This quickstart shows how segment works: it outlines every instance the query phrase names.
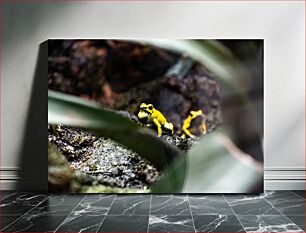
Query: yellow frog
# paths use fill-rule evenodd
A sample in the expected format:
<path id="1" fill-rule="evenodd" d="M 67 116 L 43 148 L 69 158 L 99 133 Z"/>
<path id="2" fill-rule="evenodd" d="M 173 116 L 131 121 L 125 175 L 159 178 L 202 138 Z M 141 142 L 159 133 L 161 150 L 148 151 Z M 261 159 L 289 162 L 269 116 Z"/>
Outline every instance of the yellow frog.
<path id="1" fill-rule="evenodd" d="M 139 121 L 147 125 L 148 126 L 152 126 L 152 122 L 157 128 L 158 133 L 158 137 L 161 137 L 162 133 L 162 129 L 163 129 L 172 133 L 173 135 L 173 124 L 168 122 L 161 112 L 154 108 L 152 104 L 150 104 L 142 103 L 140 106 L 138 115 Z"/>
<path id="2" fill-rule="evenodd" d="M 190 111 L 190 113 L 183 123 L 182 129 L 183 133 L 182 138 L 186 138 L 187 136 L 191 138 L 195 138 L 197 136 L 201 136 L 202 134 L 206 134 L 207 131 L 206 128 L 205 118 L 203 113 L 202 110 L 197 110 L 199 111 Z"/>

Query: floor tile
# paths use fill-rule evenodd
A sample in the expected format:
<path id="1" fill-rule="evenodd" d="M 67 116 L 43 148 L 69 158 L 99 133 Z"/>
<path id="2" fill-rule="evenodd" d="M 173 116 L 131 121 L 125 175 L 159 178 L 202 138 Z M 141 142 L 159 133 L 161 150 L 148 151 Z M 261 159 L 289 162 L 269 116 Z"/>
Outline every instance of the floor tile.
<path id="1" fill-rule="evenodd" d="M 2 200 L 10 196 L 16 192 L 17 191 L 6 191 L 0 190 L 0 200 Z"/>
<path id="2" fill-rule="evenodd" d="M 62 215 L 68 216 L 71 212 L 77 205 L 85 196 L 83 195 L 77 195 L 79 196 L 73 195 L 52 195 L 52 196 L 31 210 L 29 214 L 38 215 L 38 214 L 43 215 L 41 214 L 48 215 Z"/>
<path id="3" fill-rule="evenodd" d="M 21 217 L 17 215 L 8 215 L 10 216 L 5 215 L 1 215 L 0 220 L 0 231 L 12 223 L 19 218 Z"/>
<path id="4" fill-rule="evenodd" d="M 279 191 L 275 192 L 269 192 L 265 197 L 265 199 L 275 207 L 282 213 L 286 215 L 304 215 L 305 213 L 305 200 L 301 197 L 289 191 Z"/>
<path id="5" fill-rule="evenodd" d="M 29 214 L 38 215 L 55 215 L 53 216 L 59 215 L 64 216 L 62 215 L 68 216 L 76 207 L 76 205 L 64 205 L 56 206 L 58 205 L 52 206 L 54 205 L 47 206 L 49 205 L 45 203 L 41 203 L 40 205 L 30 210 Z"/>
<path id="6" fill-rule="evenodd" d="M 23 216 L 15 222 L 4 229 L 3 232 L 51 232 L 55 230 L 61 223 L 66 217 L 67 216 L 58 216 L 38 215 L 32 215 L 28 216 Z"/>
<path id="7" fill-rule="evenodd" d="M 237 215 L 278 215 L 280 214 L 278 210 L 266 201 L 262 195 L 224 195 L 230 206 L 234 211 Z"/>
<path id="8" fill-rule="evenodd" d="M 227 215 L 234 215 L 234 213 L 225 199 L 222 195 L 206 195 L 208 196 L 200 195 L 195 195 L 197 196 L 192 195 L 188 195 L 190 205 L 191 209 L 193 215 L 220 215 L 218 214 Z"/>
<path id="9" fill-rule="evenodd" d="M 302 232 L 302 231 L 296 224 L 292 223 L 289 219 L 282 215 L 276 215 L 270 216 L 266 215 L 263 215 L 259 216 L 238 216 L 239 219 L 246 231 L 251 232 Z"/>
<path id="10" fill-rule="evenodd" d="M 85 197 L 87 195 L 81 194 L 53 194 L 48 200 L 49 205 L 55 206 L 66 205 L 76 205 L 80 203 Z"/>
<path id="11" fill-rule="evenodd" d="M 20 216 L 24 214 L 33 208 L 37 205 L 42 202 L 48 198 L 48 195 L 44 194 L 30 193 L 21 192 L 23 193 L 16 193 L 6 198 L 2 201 L 1 202 L 0 206 L 1 210 L 1 214 L 6 215 L 16 215 Z"/>
<path id="12" fill-rule="evenodd" d="M 286 217 L 288 218 L 299 227 L 303 230 L 305 230 L 305 225 L 306 219 L 305 215 L 287 215 Z"/>
<path id="13" fill-rule="evenodd" d="M 293 191 L 290 192 L 293 192 L 299 196 L 305 199 L 305 191 L 303 190 L 297 190 Z"/>
<path id="14" fill-rule="evenodd" d="M 94 194 L 96 195 L 87 195 L 77 206 L 73 211 L 77 214 L 87 214 L 92 216 L 94 215 L 98 215 L 98 216 L 107 214 L 116 196 L 116 195 L 99 195 Z"/>
<path id="15" fill-rule="evenodd" d="M 188 197 L 187 195 L 152 195 L 151 209 L 150 212 L 153 215 L 168 215 L 172 216 L 177 215 L 191 215 Z"/>
<path id="16" fill-rule="evenodd" d="M 124 215 L 126 216 L 118 215 L 107 215 L 103 221 L 101 226 L 98 230 L 98 232 L 147 232 L 149 216 L 142 215 L 138 216 L 134 215 Z"/>
<path id="17" fill-rule="evenodd" d="M 133 214 L 142 215 L 149 215 L 150 201 L 151 198 L 150 195 L 117 195 L 110 209 L 108 214 L 111 215 L 135 215 Z"/>
<path id="18" fill-rule="evenodd" d="M 245 232 L 245 231 L 239 222 L 239 221 L 235 215 L 193 215 L 194 222 L 196 231 L 199 232 Z"/>
<path id="19" fill-rule="evenodd" d="M 65 219 L 56 231 L 57 232 L 97 232 L 102 222 L 102 221 L 105 217 L 105 215 L 99 215 L 101 216 L 96 215 L 94 216 L 86 214 L 78 214 L 72 213 Z"/>
<path id="20" fill-rule="evenodd" d="M 163 215 L 159 216 L 155 215 L 150 215 L 149 220 L 149 232 L 194 232 L 194 226 L 193 221 L 191 216 L 183 216 L 179 215 L 171 216 Z"/>
<path id="21" fill-rule="evenodd" d="M 246 231 L 257 232 L 302 232 L 305 218 L 304 209 L 305 200 L 300 191 L 270 191 L 260 195 L 213 195 L 151 195 L 102 195 L 97 194 L 93 195 L 56 194 L 50 195 L 24 192 L 9 194 L 1 202 L 1 224 L 4 232 L 46 232 L 50 231 L 65 232 L 142 232 L 187 232 L 194 232 L 195 228 L 199 232 L 242 232 Z"/>

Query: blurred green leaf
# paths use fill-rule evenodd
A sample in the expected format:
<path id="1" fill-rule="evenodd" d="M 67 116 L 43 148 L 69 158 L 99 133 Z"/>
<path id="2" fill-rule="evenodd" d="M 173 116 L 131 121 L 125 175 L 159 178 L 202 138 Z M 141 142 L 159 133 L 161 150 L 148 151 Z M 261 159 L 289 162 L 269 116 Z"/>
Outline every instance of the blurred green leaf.
<path id="1" fill-rule="evenodd" d="M 159 169 L 166 173 L 168 172 L 167 170 L 171 164 L 181 159 L 185 160 L 186 156 L 176 148 L 153 135 L 151 131 L 134 123 L 128 119 L 112 111 L 104 109 L 99 105 L 77 97 L 52 91 L 48 91 L 48 120 L 49 124 L 60 124 L 85 129 L 96 133 L 97 135 L 112 139 L 128 147 L 149 161 L 150 161 Z M 186 173 L 186 164 L 182 163 L 180 170 L 181 174 L 176 180 L 170 188 L 178 192 L 183 186 L 184 180 Z"/>
<path id="2" fill-rule="evenodd" d="M 258 163 L 249 155 L 245 154 L 236 147 L 226 135 L 214 132 L 204 136 L 189 152 L 188 155 L 189 167 L 184 187 L 183 192 L 188 193 L 241 193 L 248 192 L 262 181 L 263 172 L 262 171 L 262 164 Z"/>
<path id="3" fill-rule="evenodd" d="M 262 181 L 262 165 L 249 156 L 241 151 L 232 143 L 228 137 L 220 133 L 211 133 L 205 136 L 189 151 L 187 161 L 183 159 L 171 165 L 171 169 L 166 173 L 152 189 L 153 192 L 162 193 L 172 193 L 174 189 L 169 187 L 173 186 L 173 182 L 179 182 L 182 175 L 181 171 L 184 167 L 188 166 L 187 174 L 182 192 L 185 193 L 242 193 L 249 192 Z"/>
<path id="4" fill-rule="evenodd" d="M 182 192 L 182 189 L 183 185 L 182 181 L 184 182 L 186 175 L 187 170 L 188 172 L 188 166 L 187 159 L 185 158 L 180 158 L 179 160 L 173 163 L 167 171 L 165 171 L 161 178 L 151 189 L 153 193 L 175 193 Z"/>

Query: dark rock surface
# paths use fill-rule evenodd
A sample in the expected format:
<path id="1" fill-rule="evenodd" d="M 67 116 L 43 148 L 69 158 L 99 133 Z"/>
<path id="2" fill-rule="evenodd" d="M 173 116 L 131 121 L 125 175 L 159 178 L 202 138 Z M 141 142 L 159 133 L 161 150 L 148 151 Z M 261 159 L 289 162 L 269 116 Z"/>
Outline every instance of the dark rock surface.
<path id="1" fill-rule="evenodd" d="M 90 175 L 78 170 L 73 170 L 70 164 L 67 159 L 63 154 L 59 153 L 57 149 L 49 143 L 48 148 L 48 191 L 55 193 L 100 193 L 127 193 L 148 192 L 149 190 L 129 188 L 121 188 L 113 186 L 100 184 L 104 182 L 98 176 Z"/>
<path id="2" fill-rule="evenodd" d="M 109 139 L 98 137 L 91 133 L 79 129 L 75 129 L 64 126 L 49 126 L 49 142 L 53 145 L 66 157 L 69 162 L 70 166 L 73 170 L 80 171 L 87 174 L 95 176 L 100 183 L 108 186 L 115 187 L 125 188 L 129 187 L 143 189 L 148 189 L 149 185 L 153 183 L 157 178 L 159 174 L 157 170 L 148 162 L 144 160 L 137 154 L 125 147 Z"/>
<path id="3" fill-rule="evenodd" d="M 96 183 L 111 187 L 128 188 L 133 188 L 137 189 L 148 190 L 150 185 L 154 183 L 158 179 L 160 172 L 149 162 L 143 159 L 136 153 L 124 146 L 112 140 L 97 136 L 90 132 L 79 129 L 72 128 L 60 125 L 49 125 L 48 130 L 49 143 L 55 146 L 58 151 L 63 154 L 68 162 L 71 169 L 77 171 L 90 175 L 91 176 L 83 176 L 77 173 L 81 183 L 93 184 Z M 175 134 L 173 135 L 163 135 L 162 139 L 175 146 L 186 153 L 194 143 L 193 139 L 183 139 Z M 126 112 L 121 111 L 120 114 L 138 123 L 138 118 Z M 62 174 L 68 168 L 61 170 Z"/>
<path id="4" fill-rule="evenodd" d="M 178 56 L 160 49 L 153 47 L 125 41 L 111 40 L 49 40 L 48 75 L 48 88 L 54 90 L 74 95 L 93 100 L 102 104 L 112 107 L 115 102 L 116 95 L 128 90 L 135 85 L 152 80 L 164 74 L 172 64 L 176 62 Z"/>
<path id="5" fill-rule="evenodd" d="M 165 76 L 159 78 L 149 82 L 143 83 L 117 96 L 114 108 L 120 110 L 124 110 L 136 115 L 139 107 L 142 102 L 153 104 L 155 108 L 162 112 L 169 122 L 173 123 L 176 134 L 181 134 L 181 129 L 183 122 L 191 110 L 197 110 L 202 109 L 206 119 L 206 123 L 208 132 L 212 131 L 222 124 L 220 93 L 220 88 L 218 83 L 208 71 L 204 67 L 197 64 L 190 66 L 190 70 L 185 74 L 181 75 L 181 71 L 171 71 L 179 65 L 184 66 L 185 61 L 181 60 L 180 62 L 171 68 Z"/>

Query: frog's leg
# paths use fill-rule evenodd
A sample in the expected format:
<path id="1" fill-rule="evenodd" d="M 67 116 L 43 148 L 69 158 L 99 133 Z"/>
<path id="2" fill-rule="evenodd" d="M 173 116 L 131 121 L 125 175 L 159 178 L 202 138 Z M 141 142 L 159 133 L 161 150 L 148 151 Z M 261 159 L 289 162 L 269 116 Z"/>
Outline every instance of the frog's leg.
<path id="1" fill-rule="evenodd" d="M 171 131 L 172 135 L 174 131 L 174 129 L 173 124 L 171 123 L 165 122 L 163 126 L 164 128 L 170 131 Z"/>
<path id="2" fill-rule="evenodd" d="M 207 132 L 206 124 L 204 122 L 202 125 L 203 130 L 203 134 L 206 134 Z"/>
<path id="3" fill-rule="evenodd" d="M 196 137 L 192 134 L 191 133 L 187 128 L 183 128 L 183 132 L 188 136 L 193 139 Z"/>
<path id="4" fill-rule="evenodd" d="M 154 123 L 157 127 L 158 133 L 158 137 L 161 137 L 162 133 L 161 125 L 158 120 L 159 119 L 154 118 L 153 121 Z"/>
<path id="5" fill-rule="evenodd" d="M 183 131 L 186 137 L 186 135 L 189 136 L 191 138 L 195 138 L 195 136 L 191 134 L 191 132 L 187 129 L 190 127 L 190 123 L 192 119 L 190 119 L 192 118 L 188 116 L 188 117 L 184 122 L 182 127 L 182 131 Z"/>

